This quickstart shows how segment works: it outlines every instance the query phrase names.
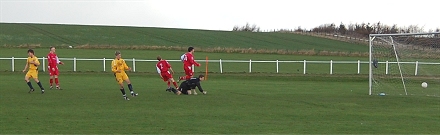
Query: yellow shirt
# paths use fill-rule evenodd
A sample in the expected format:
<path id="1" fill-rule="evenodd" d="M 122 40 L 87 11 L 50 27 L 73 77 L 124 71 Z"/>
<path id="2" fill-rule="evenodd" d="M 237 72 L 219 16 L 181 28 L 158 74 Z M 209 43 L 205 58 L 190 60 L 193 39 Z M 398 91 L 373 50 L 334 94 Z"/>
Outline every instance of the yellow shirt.
<path id="1" fill-rule="evenodd" d="M 117 73 L 118 69 L 119 70 L 121 71 L 121 73 L 125 73 L 125 70 L 128 70 L 129 68 L 126 63 L 124 59 L 123 61 L 122 57 L 121 59 L 114 59 L 112 62 L 112 71 L 115 73 Z"/>
<path id="2" fill-rule="evenodd" d="M 29 57 L 27 58 L 27 62 L 29 66 L 29 70 L 38 70 L 38 66 L 36 66 L 40 64 L 40 63 L 37 57 L 35 56 L 33 57 Z M 31 62 L 33 61 L 36 63 L 34 64 L 29 63 Z"/>

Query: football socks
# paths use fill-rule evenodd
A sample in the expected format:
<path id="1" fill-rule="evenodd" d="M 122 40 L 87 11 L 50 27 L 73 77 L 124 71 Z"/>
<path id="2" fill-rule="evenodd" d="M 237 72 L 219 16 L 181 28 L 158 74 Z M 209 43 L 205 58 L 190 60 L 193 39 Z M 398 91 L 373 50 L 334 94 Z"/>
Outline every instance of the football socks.
<path id="1" fill-rule="evenodd" d="M 126 95 L 125 90 L 123 87 L 121 90 L 120 88 L 121 93 L 125 96 Z"/>
<path id="2" fill-rule="evenodd" d="M 133 90 L 132 84 L 128 84 L 128 87 L 130 91 L 134 91 Z"/>
<path id="3" fill-rule="evenodd" d="M 41 82 L 37 82 L 38 86 L 42 89 L 40 90 L 44 90 L 43 86 L 42 86 Z"/>
<path id="4" fill-rule="evenodd" d="M 30 89 L 34 89 L 30 81 L 26 83 L 28 84 L 26 85 L 28 85 Z"/>

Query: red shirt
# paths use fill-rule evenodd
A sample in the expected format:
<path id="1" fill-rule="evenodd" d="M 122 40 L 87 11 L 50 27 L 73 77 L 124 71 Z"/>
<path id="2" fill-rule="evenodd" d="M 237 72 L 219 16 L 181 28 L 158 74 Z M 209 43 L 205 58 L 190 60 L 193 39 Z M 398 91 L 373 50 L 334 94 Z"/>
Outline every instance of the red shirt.
<path id="1" fill-rule="evenodd" d="M 169 68 L 171 68 L 171 66 L 166 60 L 163 60 L 159 61 L 156 65 L 158 73 L 161 73 L 168 72 Z"/>
<path id="2" fill-rule="evenodd" d="M 48 59 L 48 67 L 51 68 L 56 68 L 58 63 L 59 63 L 59 60 L 56 54 L 54 53 L 49 53 L 47 57 Z"/>
<path id="3" fill-rule="evenodd" d="M 196 66 L 200 66 L 198 65 L 200 64 L 194 61 L 194 57 L 192 53 L 185 53 L 184 55 L 183 62 L 185 67 L 187 66 L 191 66 L 195 64 Z"/>

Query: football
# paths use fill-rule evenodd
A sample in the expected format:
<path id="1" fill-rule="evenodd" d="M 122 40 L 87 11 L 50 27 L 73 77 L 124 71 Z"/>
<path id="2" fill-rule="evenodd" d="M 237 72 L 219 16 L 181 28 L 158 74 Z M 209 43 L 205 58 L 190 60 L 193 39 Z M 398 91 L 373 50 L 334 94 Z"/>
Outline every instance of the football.
<path id="1" fill-rule="evenodd" d="M 428 86 L 429 85 L 425 82 L 422 82 L 421 86 L 424 88 L 427 88 Z"/>

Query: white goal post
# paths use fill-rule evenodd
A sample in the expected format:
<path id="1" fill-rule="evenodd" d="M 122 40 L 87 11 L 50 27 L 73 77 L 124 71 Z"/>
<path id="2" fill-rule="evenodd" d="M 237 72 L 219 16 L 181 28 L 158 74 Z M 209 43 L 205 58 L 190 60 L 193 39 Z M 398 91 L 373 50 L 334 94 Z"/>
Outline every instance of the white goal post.
<path id="1" fill-rule="evenodd" d="M 440 65 L 429 65 L 419 66 L 419 63 L 440 61 L 440 32 L 434 32 L 430 33 L 413 33 L 391 34 L 369 34 L 369 95 L 381 94 L 379 95 L 429 95 L 440 96 L 439 91 L 434 88 L 429 89 L 420 87 L 421 82 L 426 82 L 435 86 L 439 86 Z M 419 75 L 417 71 L 422 71 Z M 410 71 L 416 71 L 414 74 Z"/>

